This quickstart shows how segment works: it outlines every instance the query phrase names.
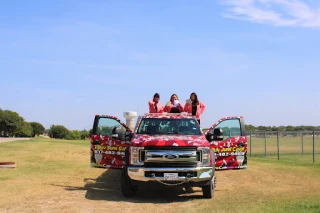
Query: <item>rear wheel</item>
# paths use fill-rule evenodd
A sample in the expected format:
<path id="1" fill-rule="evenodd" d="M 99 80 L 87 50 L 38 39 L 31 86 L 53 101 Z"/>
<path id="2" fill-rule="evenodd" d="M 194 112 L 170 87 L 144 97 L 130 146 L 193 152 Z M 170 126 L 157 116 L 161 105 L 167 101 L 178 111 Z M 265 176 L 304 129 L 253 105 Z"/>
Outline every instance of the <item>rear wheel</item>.
<path id="1" fill-rule="evenodd" d="M 210 181 L 208 185 L 202 187 L 203 197 L 206 198 L 213 198 L 214 194 L 215 182 L 215 177 L 213 177 Z"/>
<path id="2" fill-rule="evenodd" d="M 127 169 L 125 166 L 122 171 L 121 180 L 121 188 L 123 196 L 128 197 L 132 197 L 136 194 L 137 190 L 137 186 L 132 185 L 132 184 L 131 180 L 127 173 Z"/>

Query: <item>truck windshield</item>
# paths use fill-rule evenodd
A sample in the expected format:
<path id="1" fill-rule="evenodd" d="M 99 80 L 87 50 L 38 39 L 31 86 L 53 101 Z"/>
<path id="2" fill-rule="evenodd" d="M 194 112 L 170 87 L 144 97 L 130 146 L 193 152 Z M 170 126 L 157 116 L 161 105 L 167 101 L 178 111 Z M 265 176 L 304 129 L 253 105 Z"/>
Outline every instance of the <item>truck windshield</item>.
<path id="1" fill-rule="evenodd" d="M 146 118 L 142 119 L 137 131 L 137 134 L 173 134 L 192 135 L 202 135 L 201 130 L 196 120 L 191 118 L 172 119 L 170 118 Z"/>

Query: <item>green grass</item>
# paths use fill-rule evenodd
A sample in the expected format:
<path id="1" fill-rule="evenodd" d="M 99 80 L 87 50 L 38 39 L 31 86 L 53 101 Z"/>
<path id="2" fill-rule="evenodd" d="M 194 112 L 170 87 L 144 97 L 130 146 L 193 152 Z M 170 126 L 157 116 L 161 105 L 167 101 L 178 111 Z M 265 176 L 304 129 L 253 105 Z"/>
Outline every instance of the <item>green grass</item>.
<path id="1" fill-rule="evenodd" d="M 293 202 L 285 202 L 281 204 L 275 202 L 268 205 L 264 207 L 263 211 L 270 212 L 274 212 L 275 208 L 277 211 L 278 212 L 295 212 L 300 213 L 309 212 L 313 212 L 318 213 L 320 210 L 320 205 L 319 200 L 315 200 L 313 201 L 311 200 L 307 201 L 301 200 L 299 203 L 295 201 Z"/>
<path id="2" fill-rule="evenodd" d="M 298 137 L 292 137 L 279 137 L 279 152 L 281 160 L 285 155 L 304 155 L 308 156 L 309 162 L 313 161 L 312 153 L 313 155 L 313 140 L 312 136 L 304 136 L 303 143 L 303 149 L 302 146 L 302 137 L 296 136 Z M 251 155 L 259 157 L 265 155 L 265 149 L 266 151 L 266 156 L 274 157 L 275 156 L 277 157 L 278 150 L 277 143 L 277 136 L 268 136 L 266 139 L 266 150 L 265 147 L 265 139 L 263 138 L 252 137 L 251 142 Z M 316 137 L 315 138 L 314 150 L 315 154 L 315 161 L 320 161 L 320 138 Z M 250 138 L 248 138 L 248 154 L 250 154 Z"/>
<path id="3" fill-rule="evenodd" d="M 134 212 L 154 209 L 158 212 L 287 212 L 320 212 L 320 160 L 312 163 L 310 154 L 301 155 L 289 152 L 281 156 L 279 161 L 277 155 L 271 152 L 266 158 L 262 152 L 257 152 L 262 142 L 255 139 L 254 154 L 248 158 L 248 169 L 244 170 L 224 171 L 217 172 L 217 186 L 214 199 L 202 199 L 202 194 L 200 188 L 195 188 L 196 193 L 186 194 L 175 188 L 148 186 L 139 188 L 139 196 L 131 199 L 124 198 L 121 193 L 119 184 L 120 178 L 120 171 L 90 168 L 89 163 L 90 154 L 89 141 L 71 141 L 48 139 L 33 139 L 29 141 L 20 141 L 0 144 L 0 161 L 15 161 L 18 168 L 0 170 L 0 212 L 93 212 L 101 212 L 105 211 L 116 212 Z M 283 141 L 283 147 L 291 145 L 292 140 Z M 276 142 L 269 140 L 270 146 Z"/>
<path id="4" fill-rule="evenodd" d="M 66 177 L 67 176 L 72 177 L 74 172 L 73 171 L 81 172 L 87 170 L 89 163 L 88 161 L 89 157 L 89 141 L 66 141 L 50 139 L 33 139 L 29 141 L 22 141 L 3 143 L 0 144 L 0 152 L 1 154 L 0 161 L 4 162 L 8 161 L 15 162 L 18 168 L 14 169 L 10 169 L 0 170 L 0 182 L 11 180 L 10 184 L 4 186 L 4 189 L 11 190 L 19 190 L 19 185 L 14 184 L 14 181 L 20 181 L 31 182 L 35 181 L 35 185 L 37 179 L 48 183 L 59 182 L 60 176 Z"/>

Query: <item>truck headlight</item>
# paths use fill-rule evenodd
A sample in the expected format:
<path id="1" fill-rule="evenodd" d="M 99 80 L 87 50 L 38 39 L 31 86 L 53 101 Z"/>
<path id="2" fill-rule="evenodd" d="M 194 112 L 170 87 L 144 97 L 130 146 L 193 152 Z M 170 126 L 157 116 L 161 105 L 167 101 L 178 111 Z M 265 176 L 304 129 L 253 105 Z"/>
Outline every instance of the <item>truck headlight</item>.
<path id="1" fill-rule="evenodd" d="M 143 147 L 130 147 L 130 164 L 133 165 L 143 165 L 143 161 L 141 161 L 140 156 L 140 152 L 145 148 Z"/>
<path id="2" fill-rule="evenodd" d="M 210 153 L 211 150 L 210 147 L 199 147 L 198 150 L 201 151 L 202 155 L 201 154 L 201 159 L 200 166 L 210 166 L 211 162 L 211 158 Z"/>

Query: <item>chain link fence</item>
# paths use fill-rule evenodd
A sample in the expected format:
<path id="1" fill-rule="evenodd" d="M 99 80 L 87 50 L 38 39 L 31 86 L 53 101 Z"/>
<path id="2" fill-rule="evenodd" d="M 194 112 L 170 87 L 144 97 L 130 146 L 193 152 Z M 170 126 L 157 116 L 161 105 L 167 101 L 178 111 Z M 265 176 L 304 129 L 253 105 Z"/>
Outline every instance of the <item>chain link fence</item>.
<path id="1" fill-rule="evenodd" d="M 248 153 L 250 157 L 255 156 L 259 157 L 266 156 L 264 157 L 271 156 L 275 157 L 279 160 L 285 156 L 299 155 L 304 156 L 309 156 L 311 161 L 315 162 L 318 154 L 320 154 L 320 131 L 285 131 L 281 132 L 275 131 L 247 131 L 248 141 Z"/>

